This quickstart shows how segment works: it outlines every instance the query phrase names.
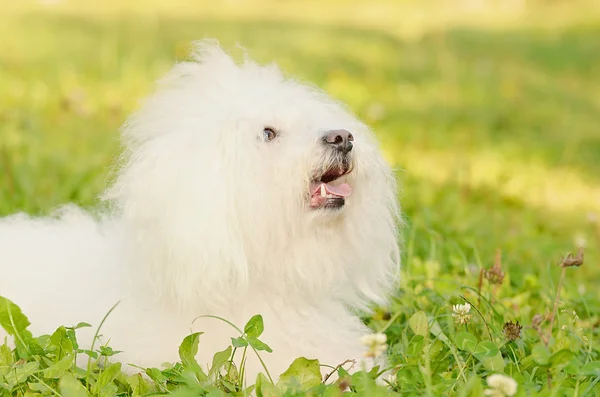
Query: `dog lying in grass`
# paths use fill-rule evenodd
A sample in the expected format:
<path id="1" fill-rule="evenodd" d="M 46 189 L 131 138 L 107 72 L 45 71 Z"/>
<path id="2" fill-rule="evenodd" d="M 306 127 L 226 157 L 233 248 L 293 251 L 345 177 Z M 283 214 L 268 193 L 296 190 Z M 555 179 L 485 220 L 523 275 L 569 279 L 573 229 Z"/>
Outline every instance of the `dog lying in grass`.
<path id="1" fill-rule="evenodd" d="M 52 333 L 57 326 L 87 322 L 97 326 L 115 303 L 120 302 L 104 322 L 97 345 L 108 342 L 113 349 L 123 351 L 111 359 L 146 367 L 160 367 L 163 362 L 177 362 L 179 342 L 192 332 L 202 331 L 197 361 L 205 368 L 216 351 L 223 350 L 239 334 L 226 323 L 203 315 L 217 315 L 241 327 L 255 314 L 263 315 L 265 330 L 261 338 L 270 348 L 260 354 L 271 374 L 280 374 L 300 355 L 333 366 L 348 359 L 361 360 L 365 351 L 359 340 L 371 331 L 358 318 L 357 312 L 385 302 L 396 281 L 399 269 L 398 226 L 400 215 L 394 175 L 382 157 L 370 129 L 338 103 L 319 90 L 284 77 L 276 66 L 261 66 L 247 59 L 239 65 L 211 40 L 196 44 L 193 61 L 177 63 L 123 128 L 124 155 L 115 180 L 101 198 L 109 204 L 92 213 L 67 205 L 48 218 L 33 218 L 20 213 L 0 220 L 0 294 L 18 304 L 30 319 L 32 333 Z M 263 369 L 256 355 L 247 355 L 246 374 L 252 378 Z M 96 328 L 78 330 L 81 348 L 89 348 Z"/>

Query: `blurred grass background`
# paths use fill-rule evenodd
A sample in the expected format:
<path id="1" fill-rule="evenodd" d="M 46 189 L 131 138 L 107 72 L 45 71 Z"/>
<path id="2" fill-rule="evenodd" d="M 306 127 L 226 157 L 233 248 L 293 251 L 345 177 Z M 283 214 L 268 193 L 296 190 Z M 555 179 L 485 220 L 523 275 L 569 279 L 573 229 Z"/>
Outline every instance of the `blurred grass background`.
<path id="1" fill-rule="evenodd" d="M 407 267 L 412 277 L 434 278 L 442 272 L 472 272 L 471 265 L 491 265 L 496 249 L 501 249 L 514 286 L 526 289 L 532 278 L 553 286 L 560 257 L 580 245 L 586 246 L 586 265 L 569 280 L 580 294 L 595 288 L 600 277 L 600 2 L 589 0 L 474 0 L 372 1 L 336 0 L 168 1 L 0 1 L 0 216 L 19 210 L 42 214 L 69 200 L 91 208 L 106 184 L 111 164 L 119 150 L 118 129 L 130 112 L 177 59 L 182 59 L 191 41 L 207 37 L 217 37 L 226 49 L 234 49 L 236 42 L 247 48 L 252 57 L 263 62 L 276 61 L 289 74 L 317 84 L 352 107 L 378 133 L 387 158 L 397 169 L 402 185 L 401 196 L 407 220 L 407 256 L 418 258 L 426 265 Z"/>

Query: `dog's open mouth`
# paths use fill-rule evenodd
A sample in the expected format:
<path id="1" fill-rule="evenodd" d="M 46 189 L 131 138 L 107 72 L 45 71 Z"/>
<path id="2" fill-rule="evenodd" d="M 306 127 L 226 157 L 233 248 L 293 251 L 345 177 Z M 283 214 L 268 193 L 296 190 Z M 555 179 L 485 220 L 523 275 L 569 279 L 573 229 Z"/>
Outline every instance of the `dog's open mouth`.
<path id="1" fill-rule="evenodd" d="M 341 208 L 345 203 L 345 198 L 351 194 L 352 190 L 349 184 L 345 183 L 338 183 L 340 178 L 347 174 L 351 170 L 342 168 L 338 168 L 329 170 L 321 176 L 314 179 L 310 185 L 310 207 L 314 209 L 322 208 L 333 209 Z"/>

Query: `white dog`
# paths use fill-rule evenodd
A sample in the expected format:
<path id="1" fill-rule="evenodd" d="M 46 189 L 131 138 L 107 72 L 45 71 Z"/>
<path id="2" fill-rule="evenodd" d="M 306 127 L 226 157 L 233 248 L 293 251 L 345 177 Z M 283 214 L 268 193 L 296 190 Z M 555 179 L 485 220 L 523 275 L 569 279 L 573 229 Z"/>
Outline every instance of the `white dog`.
<path id="1" fill-rule="evenodd" d="M 178 345 L 190 332 L 203 331 L 197 360 L 206 367 L 215 352 L 226 348 L 239 333 L 218 319 L 196 317 L 208 314 L 220 316 L 241 327 L 256 313 L 264 316 L 265 332 L 260 338 L 274 350 L 261 355 L 273 376 L 282 373 L 296 357 L 318 358 L 322 364 L 336 365 L 347 359 L 361 360 L 365 350 L 359 339 L 369 332 L 355 312 L 383 302 L 396 284 L 399 269 L 398 226 L 400 216 L 394 175 L 380 154 L 371 131 L 342 106 L 317 89 L 285 78 L 275 66 L 260 66 L 248 60 L 239 66 L 212 41 L 198 42 L 193 61 L 178 63 L 123 129 L 124 161 L 115 182 L 103 197 L 110 203 L 110 212 L 92 215 L 70 205 L 51 218 L 33 218 L 20 214 L 0 220 L 0 294 L 19 305 L 32 323 L 30 328 L 34 333 L 51 333 L 60 325 L 70 326 L 82 321 L 97 325 L 115 303 L 120 303 L 101 328 L 102 341 L 123 352 L 112 359 L 147 367 L 178 361 Z M 247 370 L 251 381 L 262 368 L 255 355 L 248 355 Z M 95 328 L 80 329 L 79 342 L 89 348 Z"/>

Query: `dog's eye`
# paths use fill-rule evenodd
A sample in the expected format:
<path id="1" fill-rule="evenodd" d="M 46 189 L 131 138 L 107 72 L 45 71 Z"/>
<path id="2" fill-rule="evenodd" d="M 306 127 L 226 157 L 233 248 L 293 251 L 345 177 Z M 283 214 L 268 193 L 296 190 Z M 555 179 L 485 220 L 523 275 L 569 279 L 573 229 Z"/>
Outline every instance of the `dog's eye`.
<path id="1" fill-rule="evenodd" d="M 263 134 L 264 140 L 268 142 L 273 140 L 277 137 L 277 133 L 274 128 L 269 127 L 265 127 L 263 130 Z"/>

